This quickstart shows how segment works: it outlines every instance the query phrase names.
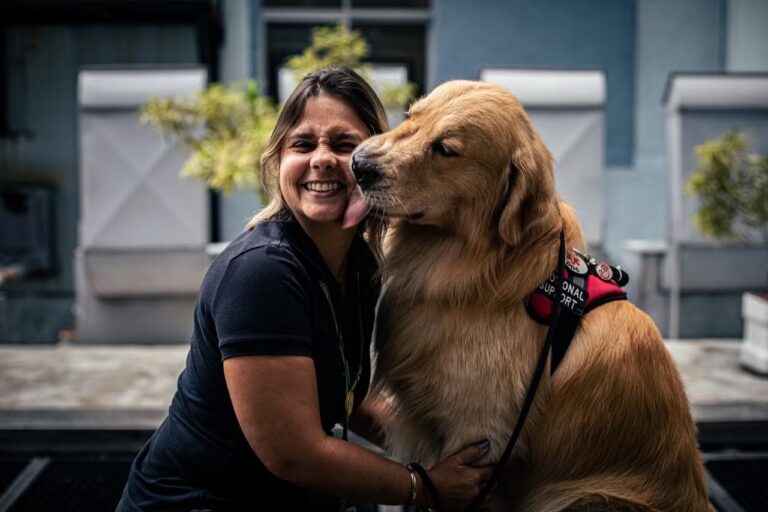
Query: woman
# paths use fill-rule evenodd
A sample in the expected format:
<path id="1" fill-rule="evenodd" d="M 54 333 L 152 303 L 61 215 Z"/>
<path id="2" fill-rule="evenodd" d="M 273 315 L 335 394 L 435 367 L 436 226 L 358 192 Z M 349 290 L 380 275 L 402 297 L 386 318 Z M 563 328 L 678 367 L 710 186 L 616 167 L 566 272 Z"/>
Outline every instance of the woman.
<path id="1" fill-rule="evenodd" d="M 334 68 L 311 73 L 301 82 L 285 104 L 262 159 L 263 178 L 274 199 L 218 257 L 204 278 L 196 307 L 190 352 L 167 418 L 136 458 L 118 510 L 315 510 L 340 506 L 331 496 L 384 504 L 431 504 L 420 475 L 415 471 L 331 435 L 331 428 L 338 422 L 375 441 L 380 423 L 376 399 L 366 398 L 370 370 L 369 345 L 378 290 L 375 258 L 361 235 L 366 232 L 376 253 L 381 235 L 367 213 L 349 168 L 349 158 L 356 145 L 369 136 L 386 130 L 386 116 L 376 94 L 353 70 Z M 468 465 L 485 452 L 486 444 L 469 447 L 428 471 L 444 509 L 461 508 L 473 497 L 489 470 Z"/>

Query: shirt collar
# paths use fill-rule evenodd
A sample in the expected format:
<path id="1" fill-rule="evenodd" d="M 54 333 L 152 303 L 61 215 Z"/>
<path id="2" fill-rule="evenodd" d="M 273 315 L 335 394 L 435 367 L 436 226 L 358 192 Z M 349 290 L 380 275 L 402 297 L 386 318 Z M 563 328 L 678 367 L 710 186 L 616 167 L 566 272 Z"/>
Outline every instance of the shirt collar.
<path id="1" fill-rule="evenodd" d="M 329 284 L 338 285 L 338 282 L 333 274 L 326 264 L 314 242 L 295 219 L 279 222 L 280 228 L 291 245 L 309 265 L 317 271 L 319 277 Z M 365 255 L 370 253 L 370 250 L 360 234 L 358 232 L 353 239 L 348 255 L 348 269 L 360 268 L 361 258 L 365 258 Z"/>

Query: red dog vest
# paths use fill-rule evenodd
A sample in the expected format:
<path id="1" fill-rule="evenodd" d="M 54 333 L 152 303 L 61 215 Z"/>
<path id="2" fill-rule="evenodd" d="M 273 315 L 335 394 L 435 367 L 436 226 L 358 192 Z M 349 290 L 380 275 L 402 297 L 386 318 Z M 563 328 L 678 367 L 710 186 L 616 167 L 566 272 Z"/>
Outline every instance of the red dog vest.
<path id="1" fill-rule="evenodd" d="M 554 301 L 557 297 L 561 305 L 552 350 L 551 373 L 553 373 L 563 358 L 582 316 L 594 308 L 615 300 L 626 300 L 626 294 L 621 287 L 628 283 L 629 277 L 619 266 L 614 267 L 602 261 L 598 263 L 596 260 L 573 249 L 569 249 L 565 255 L 564 279 L 560 290 L 556 292 L 557 271 L 553 272 L 549 279 L 541 284 L 525 300 L 526 311 L 536 322 L 548 325 Z"/>

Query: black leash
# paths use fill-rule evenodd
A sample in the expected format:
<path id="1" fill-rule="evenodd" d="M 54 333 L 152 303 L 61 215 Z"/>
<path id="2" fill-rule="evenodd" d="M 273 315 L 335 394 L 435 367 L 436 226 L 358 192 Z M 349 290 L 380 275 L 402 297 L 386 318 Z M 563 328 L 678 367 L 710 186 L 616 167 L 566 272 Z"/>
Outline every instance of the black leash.
<path id="1" fill-rule="evenodd" d="M 560 300 L 554 300 L 549 320 L 548 330 L 528 391 L 515 427 L 501 458 L 494 469 L 493 473 L 480 492 L 468 506 L 466 510 L 470 512 L 478 510 L 499 479 L 520 435 L 533 402 L 546 365 L 555 334 L 560 307 Z M 560 233 L 560 244 L 558 258 L 557 278 L 555 284 L 556 293 L 560 292 L 564 280 L 565 258 L 565 243 L 563 229 Z"/>

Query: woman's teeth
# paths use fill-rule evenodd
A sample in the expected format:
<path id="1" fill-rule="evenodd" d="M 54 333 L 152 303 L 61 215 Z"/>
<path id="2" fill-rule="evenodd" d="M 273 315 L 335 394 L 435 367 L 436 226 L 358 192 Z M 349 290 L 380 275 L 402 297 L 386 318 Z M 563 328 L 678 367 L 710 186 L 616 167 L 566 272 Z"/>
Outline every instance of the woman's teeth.
<path id="1" fill-rule="evenodd" d="M 339 190 L 342 186 L 342 184 L 338 182 L 309 182 L 304 184 L 304 188 L 311 191 L 320 192 L 326 192 Z"/>

